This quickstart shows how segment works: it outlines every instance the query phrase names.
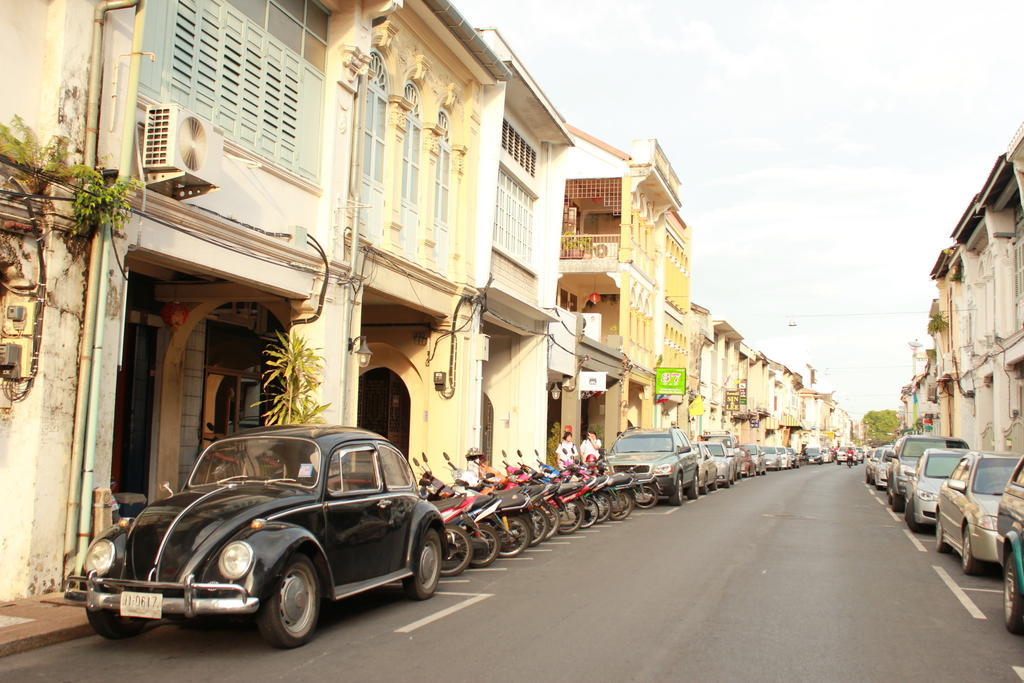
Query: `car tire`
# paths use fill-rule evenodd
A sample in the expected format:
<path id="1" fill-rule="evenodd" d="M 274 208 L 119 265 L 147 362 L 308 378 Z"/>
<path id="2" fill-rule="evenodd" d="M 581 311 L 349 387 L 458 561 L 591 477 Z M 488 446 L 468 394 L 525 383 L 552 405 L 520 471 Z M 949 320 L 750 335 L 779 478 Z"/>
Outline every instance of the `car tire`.
<path id="1" fill-rule="evenodd" d="M 442 561 L 441 576 L 447 577 L 458 576 L 468 567 L 473 555 L 473 548 L 472 539 L 468 533 L 459 526 L 451 525 L 446 525 L 445 530 L 448 552 L 447 557 Z"/>
<path id="2" fill-rule="evenodd" d="M 866 484 L 870 484 L 871 483 L 871 479 L 866 469 L 865 472 L 865 482 Z"/>
<path id="3" fill-rule="evenodd" d="M 288 649 L 298 647 L 308 642 L 313 636 L 316 628 L 320 606 L 320 589 L 317 572 L 311 560 L 305 555 L 300 553 L 293 556 L 282 571 L 267 599 L 261 604 L 256 620 L 261 635 L 273 648 Z M 437 566 L 440 566 L 439 551 Z"/>
<path id="4" fill-rule="evenodd" d="M 440 537 L 435 529 L 427 529 L 422 542 L 416 552 L 414 564 L 412 568 L 413 575 L 403 580 L 403 587 L 408 597 L 414 600 L 424 600 L 430 598 L 436 590 L 440 576 L 441 560 L 441 548 Z"/>
<path id="5" fill-rule="evenodd" d="M 903 512 L 905 508 L 905 502 L 904 498 L 900 496 L 892 495 L 892 510 L 895 512 Z"/>
<path id="6" fill-rule="evenodd" d="M 143 631 L 147 623 L 157 621 L 138 618 L 122 617 L 118 614 L 106 610 L 92 611 L 87 609 L 86 614 L 90 626 L 101 636 L 108 639 L 117 640 L 136 636 Z"/>
<path id="7" fill-rule="evenodd" d="M 698 499 L 699 495 L 698 483 L 696 477 L 694 479 L 686 490 L 686 498 L 691 501 Z"/>
<path id="8" fill-rule="evenodd" d="M 923 527 L 916 521 L 913 502 L 904 502 L 904 519 L 909 529 L 913 532 L 919 532 L 923 531 Z"/>
<path id="9" fill-rule="evenodd" d="M 1003 590 L 1004 604 L 1004 621 L 1007 631 L 1019 635 L 1024 634 L 1024 598 L 1017 583 L 1016 571 L 1015 567 L 1016 563 L 1012 551 L 1004 556 L 1003 568 L 1004 586 Z"/>
<path id="10" fill-rule="evenodd" d="M 978 575 L 982 573 L 983 569 L 981 562 L 973 556 L 970 531 L 966 524 L 962 530 L 962 542 L 961 565 L 962 570 L 965 575 Z"/>
<path id="11" fill-rule="evenodd" d="M 710 486 L 710 490 L 713 491 L 717 491 L 719 486 L 719 484 L 717 478 L 717 474 L 714 481 Z"/>
<path id="12" fill-rule="evenodd" d="M 704 486 L 699 487 L 698 491 L 700 495 L 707 495 L 709 492 L 709 485 L 705 476 Z"/>
<path id="13" fill-rule="evenodd" d="M 681 473 L 677 472 L 668 501 L 671 506 L 679 506 L 683 504 L 684 491 L 684 487 Z"/>
<path id="14" fill-rule="evenodd" d="M 944 534 L 941 523 L 941 514 L 937 509 L 936 538 L 935 549 L 937 553 L 944 554 L 950 553 L 952 549 L 950 545 L 945 541 Z"/>
<path id="15" fill-rule="evenodd" d="M 497 559 L 501 541 L 497 531 L 485 524 L 479 527 L 481 537 L 478 539 L 474 539 L 473 554 L 469 565 L 474 568 L 482 568 L 490 566 Z"/>

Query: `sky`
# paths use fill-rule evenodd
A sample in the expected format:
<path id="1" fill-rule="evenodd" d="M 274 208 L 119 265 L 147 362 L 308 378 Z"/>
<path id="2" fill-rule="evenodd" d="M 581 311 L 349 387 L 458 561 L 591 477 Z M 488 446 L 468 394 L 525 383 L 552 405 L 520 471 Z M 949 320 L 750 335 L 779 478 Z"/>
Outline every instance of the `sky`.
<path id="1" fill-rule="evenodd" d="M 936 292 L 928 273 L 961 215 L 1024 118 L 1024 67 L 1017 29 L 1024 24 L 1024 1 L 1002 0 L 968 3 L 943 0 L 767 1 L 455 0 L 455 5 L 475 27 L 496 26 L 568 122 L 624 150 L 632 139 L 657 137 L 682 182 L 682 216 L 693 230 L 692 299 L 739 329 L 747 344 L 798 371 L 807 362 L 819 369 L 819 389 L 831 391 L 850 414 L 898 407 L 899 390 L 912 377 L 910 341 L 918 339 L 928 347 L 927 312 Z"/>

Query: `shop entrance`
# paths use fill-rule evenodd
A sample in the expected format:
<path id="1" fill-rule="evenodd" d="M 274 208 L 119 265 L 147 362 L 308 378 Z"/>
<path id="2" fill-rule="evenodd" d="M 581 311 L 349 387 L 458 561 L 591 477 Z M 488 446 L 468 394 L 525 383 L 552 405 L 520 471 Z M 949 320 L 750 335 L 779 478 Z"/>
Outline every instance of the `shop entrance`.
<path id="1" fill-rule="evenodd" d="M 397 374 L 388 368 L 376 368 L 361 374 L 359 381 L 359 400 L 357 416 L 357 426 L 381 434 L 398 447 L 408 457 L 410 420 L 410 396 L 405 384 Z"/>

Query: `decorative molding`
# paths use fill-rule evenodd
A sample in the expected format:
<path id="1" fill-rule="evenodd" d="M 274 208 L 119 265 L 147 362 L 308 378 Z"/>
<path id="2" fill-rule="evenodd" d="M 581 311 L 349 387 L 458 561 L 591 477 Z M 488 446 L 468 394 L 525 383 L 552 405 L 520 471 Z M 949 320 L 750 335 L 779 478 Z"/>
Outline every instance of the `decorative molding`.
<path id="1" fill-rule="evenodd" d="M 457 91 L 458 87 L 456 83 L 452 82 L 448 82 L 444 87 L 445 91 L 442 102 L 443 107 L 450 109 L 460 102 L 459 95 Z"/>
<path id="2" fill-rule="evenodd" d="M 389 107 L 389 112 L 388 116 L 390 124 L 401 130 L 405 129 L 407 121 L 407 115 L 411 108 L 406 108 L 401 104 L 397 102 L 393 102 L 399 106 L 395 106 Z M 396 98 L 404 102 L 408 102 L 403 98 Z"/>
<path id="3" fill-rule="evenodd" d="M 430 65 L 426 56 L 422 54 L 416 54 L 411 57 L 412 64 L 407 78 L 421 88 L 423 86 L 425 77 L 430 70 Z"/>
<path id="4" fill-rule="evenodd" d="M 399 31 L 398 27 L 389 19 L 380 24 L 372 29 L 372 46 L 383 52 L 389 51 Z"/>
<path id="5" fill-rule="evenodd" d="M 358 45 L 344 44 L 341 49 L 342 51 L 342 69 L 338 83 L 353 93 L 355 90 L 355 82 L 358 77 L 366 73 L 370 62 L 370 54 L 363 51 Z"/>
<path id="6" fill-rule="evenodd" d="M 452 166 L 456 174 L 463 175 L 465 170 L 465 159 L 468 149 L 465 145 L 456 145 L 452 147 Z"/>

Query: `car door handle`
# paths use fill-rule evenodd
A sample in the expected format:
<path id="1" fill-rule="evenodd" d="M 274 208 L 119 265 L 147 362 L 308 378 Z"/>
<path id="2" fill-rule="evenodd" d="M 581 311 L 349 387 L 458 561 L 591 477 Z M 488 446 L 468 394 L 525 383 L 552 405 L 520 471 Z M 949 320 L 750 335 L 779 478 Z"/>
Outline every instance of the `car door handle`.
<path id="1" fill-rule="evenodd" d="M 378 501 L 377 506 L 381 510 L 389 508 L 393 503 L 393 501 L 389 499 Z"/>

